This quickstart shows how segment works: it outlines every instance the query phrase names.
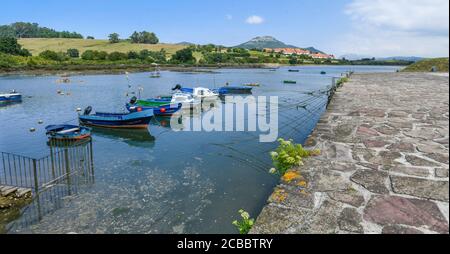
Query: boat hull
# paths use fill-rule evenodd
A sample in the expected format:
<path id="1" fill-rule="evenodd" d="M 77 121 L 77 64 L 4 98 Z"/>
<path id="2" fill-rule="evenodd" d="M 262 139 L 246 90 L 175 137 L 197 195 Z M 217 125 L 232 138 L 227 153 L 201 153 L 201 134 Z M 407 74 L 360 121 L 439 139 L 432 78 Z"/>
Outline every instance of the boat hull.
<path id="1" fill-rule="evenodd" d="M 22 100 L 22 95 L 18 94 L 3 94 L 1 95 L 0 96 L 0 103 L 6 103 L 17 102 L 21 102 Z"/>
<path id="2" fill-rule="evenodd" d="M 126 107 L 128 111 L 132 113 L 137 112 L 138 112 L 139 109 L 143 111 L 152 110 L 155 116 L 170 116 L 174 114 L 179 111 L 182 107 L 182 103 L 176 104 L 169 104 L 157 106 L 158 105 L 147 104 L 143 102 L 139 103 L 139 102 L 135 104 L 127 104 Z"/>
<path id="3" fill-rule="evenodd" d="M 217 91 L 221 96 L 229 94 L 251 94 L 253 88 L 251 87 L 221 87 L 223 88 L 219 88 Z"/>
<path id="4" fill-rule="evenodd" d="M 153 116 L 154 116 L 153 111 L 148 110 L 148 111 L 137 112 L 133 112 L 129 114 L 112 114 L 98 113 L 95 115 L 82 115 L 78 118 L 81 124 L 87 126 L 99 127 L 108 128 L 136 129 L 142 129 L 147 128 Z"/>
<path id="5" fill-rule="evenodd" d="M 91 129 L 89 128 L 71 125 L 51 125 L 46 127 L 47 133 L 48 136 L 50 140 L 67 141 L 77 141 L 89 138 L 91 135 Z"/>

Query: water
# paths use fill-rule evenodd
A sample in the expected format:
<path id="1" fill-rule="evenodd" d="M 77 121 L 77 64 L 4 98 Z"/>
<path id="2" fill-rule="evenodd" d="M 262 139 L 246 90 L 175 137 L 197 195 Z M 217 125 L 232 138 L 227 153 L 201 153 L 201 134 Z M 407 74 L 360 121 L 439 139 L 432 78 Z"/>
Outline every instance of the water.
<path id="1" fill-rule="evenodd" d="M 9 225 L 9 233 L 236 233 L 232 221 L 237 218 L 239 209 L 244 209 L 254 217 L 258 215 L 278 180 L 267 172 L 272 167 L 269 153 L 278 143 L 260 143 L 257 133 L 243 132 L 173 132 L 163 121 L 149 126 L 149 133 L 126 131 L 97 131 L 93 133 L 95 181 L 77 186 L 77 191 L 68 195 L 65 191 L 51 190 L 59 195 L 53 195 L 42 205 L 51 207 L 37 217 L 32 205 L 24 210 L 22 218 Z M 46 124 L 74 123 L 77 116 L 75 109 L 90 106 L 99 111 L 123 111 L 129 89 L 124 75 L 90 75 L 71 77 L 72 84 L 56 84 L 57 76 L 0 76 L 0 91 L 15 89 L 25 94 L 23 103 L 0 108 L 0 151 L 36 157 L 49 154 L 44 128 Z M 142 97 L 146 98 L 168 93 L 175 84 L 186 86 L 218 87 L 226 83 L 238 84 L 258 82 L 262 86 L 254 88 L 253 96 L 279 96 L 279 136 L 302 143 L 311 132 L 323 111 L 326 100 L 325 96 L 313 97 L 304 93 L 325 88 L 331 84 L 331 78 L 349 70 L 357 72 L 393 72 L 399 67 L 333 66 L 314 66 L 310 67 L 297 67 L 300 73 L 290 73 L 284 68 L 274 71 L 260 69 L 218 70 L 211 73 L 192 73 L 162 72 L 161 79 L 149 79 L 149 73 L 129 74 L 133 87 L 143 86 Z M 282 80 L 297 80 L 297 85 L 283 85 Z M 57 95 L 58 90 L 62 91 L 67 95 Z M 319 75 L 323 69 L 328 75 Z M 35 132 L 28 131 L 31 127 L 36 128 Z M 39 125 L 38 120 L 43 120 L 45 124 Z M 310 104 L 305 108 L 296 106 Z M 215 110 L 219 110 L 224 105 L 219 105 Z"/>

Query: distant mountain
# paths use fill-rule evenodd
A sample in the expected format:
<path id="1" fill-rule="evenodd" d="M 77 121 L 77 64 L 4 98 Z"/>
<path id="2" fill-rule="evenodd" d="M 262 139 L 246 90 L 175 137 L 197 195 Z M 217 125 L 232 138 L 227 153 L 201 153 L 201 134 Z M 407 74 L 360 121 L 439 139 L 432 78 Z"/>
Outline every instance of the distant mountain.
<path id="1" fill-rule="evenodd" d="M 184 42 L 177 43 L 174 45 L 188 46 L 197 45 L 195 44 L 190 42 L 182 41 Z"/>
<path id="2" fill-rule="evenodd" d="M 377 58 L 375 59 L 380 60 L 391 60 L 406 61 L 417 62 L 422 60 L 425 58 L 413 56 L 395 56 L 393 57 Z"/>
<path id="3" fill-rule="evenodd" d="M 275 48 L 298 48 L 298 47 L 290 45 L 288 45 L 278 40 L 271 36 L 263 36 L 261 37 L 257 37 L 245 43 L 235 46 L 235 48 L 254 49 Z"/>
<path id="4" fill-rule="evenodd" d="M 347 55 L 343 55 L 339 57 L 340 59 L 345 58 L 346 60 L 350 60 L 353 61 L 353 60 L 370 59 L 374 57 L 372 56 L 367 55 L 351 54 L 345 54 Z"/>
<path id="5" fill-rule="evenodd" d="M 423 60 L 423 58 L 414 56 L 395 56 L 393 57 L 379 57 L 375 58 L 376 60 L 383 61 L 393 60 L 402 61 L 407 61 L 416 62 L 422 60 Z M 371 59 L 375 57 L 368 55 L 366 55 L 352 54 L 348 54 L 340 57 L 340 58 L 344 58 L 348 60 L 352 60 Z"/>
<path id="6" fill-rule="evenodd" d="M 317 49 L 313 47 L 306 47 L 308 48 L 303 48 L 307 50 L 308 50 L 313 53 L 319 53 L 326 54 L 324 52 Z"/>

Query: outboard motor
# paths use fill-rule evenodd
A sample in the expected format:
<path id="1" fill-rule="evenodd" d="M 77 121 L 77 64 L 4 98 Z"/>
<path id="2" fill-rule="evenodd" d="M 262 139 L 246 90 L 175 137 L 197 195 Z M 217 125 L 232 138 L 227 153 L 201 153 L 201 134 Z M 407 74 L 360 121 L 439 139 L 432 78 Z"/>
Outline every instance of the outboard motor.
<path id="1" fill-rule="evenodd" d="M 183 87 L 179 84 L 177 84 L 173 89 L 172 87 L 172 91 L 181 90 L 182 88 Z"/>
<path id="2" fill-rule="evenodd" d="M 138 97 L 134 96 L 130 99 L 130 104 L 133 105 L 137 102 L 137 98 Z"/>
<path id="3" fill-rule="evenodd" d="M 84 115 L 89 115 L 92 111 L 92 107 L 90 106 L 88 106 L 84 111 Z"/>

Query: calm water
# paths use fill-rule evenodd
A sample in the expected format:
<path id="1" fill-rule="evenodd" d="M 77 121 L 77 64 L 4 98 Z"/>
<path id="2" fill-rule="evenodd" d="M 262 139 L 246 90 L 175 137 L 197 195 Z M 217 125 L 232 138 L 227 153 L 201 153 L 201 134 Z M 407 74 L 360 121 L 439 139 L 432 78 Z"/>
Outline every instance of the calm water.
<path id="1" fill-rule="evenodd" d="M 23 217 L 9 225 L 9 233 L 236 233 L 235 228 L 230 223 L 237 218 L 237 210 L 244 209 L 256 218 L 278 180 L 267 172 L 271 167 L 269 152 L 276 147 L 277 143 L 259 143 L 257 133 L 243 132 L 174 132 L 162 120 L 149 126 L 149 133 L 121 131 L 95 131 L 93 135 L 95 182 L 78 186 L 76 192 L 69 196 L 62 191 L 48 199 L 46 212 L 37 216 L 32 208 L 35 204 L 24 210 Z M 125 110 L 124 105 L 127 100 L 128 84 L 124 75 L 71 76 L 72 84 L 56 84 L 57 76 L 10 76 L 0 77 L 0 91 L 15 89 L 23 93 L 25 97 L 23 103 L 0 108 L 0 151 L 35 157 L 40 157 L 49 154 L 44 129 L 45 125 L 67 122 L 77 124 L 75 108 L 84 108 L 90 105 L 94 110 L 119 112 Z M 181 84 L 187 87 L 200 86 L 212 88 L 228 83 L 237 85 L 256 81 L 262 85 L 253 89 L 253 96 L 279 96 L 279 136 L 302 143 L 310 133 L 324 110 L 325 96 L 311 97 L 307 92 L 323 89 L 330 85 L 332 77 L 349 70 L 360 72 L 393 72 L 399 67 L 328 67 L 320 66 L 315 67 L 296 67 L 300 73 L 290 73 L 286 67 L 275 71 L 254 69 L 236 70 L 232 69 L 215 71 L 211 73 L 191 73 L 163 72 L 161 79 L 149 79 L 149 73 L 130 74 L 131 85 L 143 87 L 142 97 L 146 98 L 168 93 L 175 84 Z M 297 85 L 283 85 L 282 80 L 297 80 Z M 67 95 L 57 95 L 58 90 L 64 91 Z M 319 75 L 322 70 L 327 71 L 327 75 Z M 216 105 L 216 110 L 221 110 L 223 105 Z M 36 132 L 29 132 L 30 127 L 36 128 Z M 43 120 L 45 124 L 39 125 L 38 120 Z"/>

